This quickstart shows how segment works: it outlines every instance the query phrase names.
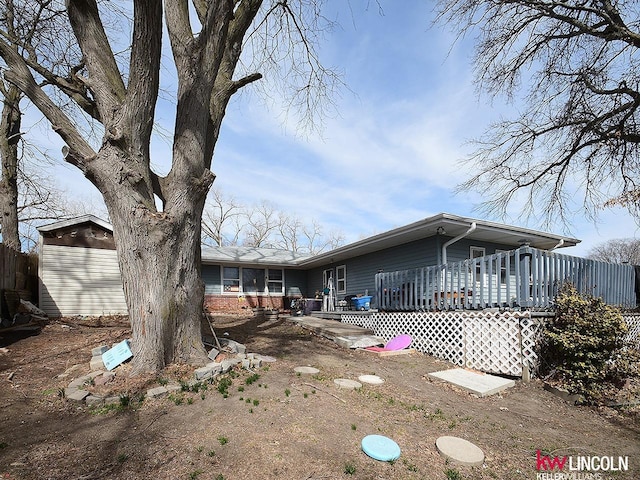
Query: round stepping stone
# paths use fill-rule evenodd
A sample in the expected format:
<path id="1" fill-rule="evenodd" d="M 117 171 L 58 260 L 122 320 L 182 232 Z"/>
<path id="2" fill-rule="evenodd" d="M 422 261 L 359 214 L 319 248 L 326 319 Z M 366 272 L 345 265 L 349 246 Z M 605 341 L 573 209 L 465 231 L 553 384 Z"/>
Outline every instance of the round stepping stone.
<path id="1" fill-rule="evenodd" d="M 305 374 L 315 374 L 319 373 L 320 370 L 316 368 L 312 367 L 304 366 L 298 366 L 300 367 L 295 367 L 294 370 L 296 373 Z"/>
<path id="2" fill-rule="evenodd" d="M 365 383 L 376 385 L 380 385 L 384 383 L 384 379 L 378 376 L 374 375 L 362 375 L 358 377 L 358 381 Z"/>
<path id="3" fill-rule="evenodd" d="M 400 448 L 396 442 L 387 437 L 380 435 L 369 435 L 364 437 L 361 443 L 362 449 L 368 456 L 377 460 L 386 462 L 395 460 L 400 457 L 401 452 Z"/>
<path id="4" fill-rule="evenodd" d="M 484 462 L 484 454 L 480 448 L 468 441 L 457 437 L 449 436 L 441 436 L 436 441 L 436 448 L 443 456 L 458 464 L 469 466 L 481 466 Z"/>
<path id="5" fill-rule="evenodd" d="M 349 389 L 357 389 L 362 387 L 362 384 L 356 381 L 349 379 L 345 379 L 337 378 L 339 379 L 334 379 L 334 383 L 340 388 Z"/>

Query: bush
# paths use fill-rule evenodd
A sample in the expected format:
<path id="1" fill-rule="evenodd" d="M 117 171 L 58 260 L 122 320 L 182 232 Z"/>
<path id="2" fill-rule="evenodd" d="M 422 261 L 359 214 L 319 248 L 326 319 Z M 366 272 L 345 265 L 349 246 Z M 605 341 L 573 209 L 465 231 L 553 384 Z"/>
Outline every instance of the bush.
<path id="1" fill-rule="evenodd" d="M 604 400 L 611 397 L 623 386 L 626 379 L 639 374 L 640 353 L 625 344 L 624 337 L 628 329 L 619 310 L 605 304 L 602 299 L 580 294 L 573 285 L 567 284 L 560 291 L 556 300 L 556 317 L 546 328 L 543 337 L 542 360 L 543 372 L 559 382 L 569 393 L 582 395 L 588 403 L 600 403 Z"/>

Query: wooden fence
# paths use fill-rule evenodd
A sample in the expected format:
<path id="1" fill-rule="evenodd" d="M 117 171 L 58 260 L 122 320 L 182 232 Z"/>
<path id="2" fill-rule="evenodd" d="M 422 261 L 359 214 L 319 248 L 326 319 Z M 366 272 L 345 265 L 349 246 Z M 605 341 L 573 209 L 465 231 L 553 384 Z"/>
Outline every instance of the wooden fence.
<path id="1" fill-rule="evenodd" d="M 496 307 L 553 308 L 553 301 L 561 285 L 567 282 L 573 283 L 580 292 L 600 297 L 608 304 L 628 309 L 636 307 L 635 284 L 635 274 L 633 266 L 624 264 L 613 264 L 541 250 L 530 247 L 522 247 L 518 249 L 445 265 L 425 267 L 393 272 L 378 273 L 375 278 L 376 292 L 375 305 L 380 309 L 390 311 L 427 311 L 461 309 L 478 309 Z"/>
<path id="2" fill-rule="evenodd" d="M 21 298 L 37 303 L 38 295 L 38 259 L 36 255 L 32 255 L 16 252 L 0 243 L 0 316 L 7 314 L 6 309 L 5 292 L 13 292 Z"/>

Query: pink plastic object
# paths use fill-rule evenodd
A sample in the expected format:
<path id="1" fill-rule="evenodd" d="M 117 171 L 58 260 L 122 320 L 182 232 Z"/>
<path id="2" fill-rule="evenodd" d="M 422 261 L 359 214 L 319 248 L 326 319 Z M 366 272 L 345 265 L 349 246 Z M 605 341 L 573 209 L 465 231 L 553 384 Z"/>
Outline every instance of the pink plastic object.
<path id="1" fill-rule="evenodd" d="M 383 347 L 387 350 L 401 350 L 408 347 L 412 341 L 412 337 L 408 335 L 401 335 L 392 339 Z"/>
<path id="2" fill-rule="evenodd" d="M 407 335 L 399 335 L 390 340 L 385 346 L 384 348 L 378 347 L 367 347 L 366 350 L 377 352 L 403 350 L 411 344 L 412 340 L 411 336 Z"/>

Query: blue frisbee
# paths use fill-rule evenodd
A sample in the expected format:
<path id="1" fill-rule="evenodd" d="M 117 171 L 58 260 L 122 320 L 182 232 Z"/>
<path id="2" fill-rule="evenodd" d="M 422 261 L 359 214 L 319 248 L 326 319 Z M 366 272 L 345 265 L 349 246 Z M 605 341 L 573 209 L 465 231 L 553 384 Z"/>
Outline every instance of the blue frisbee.
<path id="1" fill-rule="evenodd" d="M 362 449 L 364 453 L 373 458 L 380 461 L 390 461 L 398 459 L 401 452 L 400 448 L 396 442 L 387 437 L 379 435 L 368 435 L 362 439 Z"/>

